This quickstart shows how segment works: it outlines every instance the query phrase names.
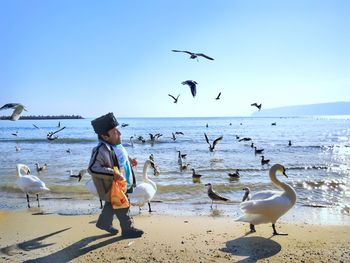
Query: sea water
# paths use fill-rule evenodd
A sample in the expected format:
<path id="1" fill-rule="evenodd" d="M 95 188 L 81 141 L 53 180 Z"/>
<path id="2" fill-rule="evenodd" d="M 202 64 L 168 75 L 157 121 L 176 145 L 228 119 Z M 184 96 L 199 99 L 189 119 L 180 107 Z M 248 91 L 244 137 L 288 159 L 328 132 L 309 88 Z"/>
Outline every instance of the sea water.
<path id="1" fill-rule="evenodd" d="M 120 128 L 123 143 L 130 157 L 137 158 L 138 162 L 136 173 L 138 182 L 142 182 L 142 169 L 144 163 L 152 153 L 161 175 L 155 177 L 150 170 L 148 177 L 157 184 L 157 192 L 152 203 L 152 209 L 159 213 L 182 215 L 218 215 L 235 217 L 240 214 L 239 207 L 244 192 L 243 187 L 249 187 L 253 193 L 264 190 L 279 190 L 269 181 L 268 170 L 273 164 L 279 163 L 285 166 L 288 178 L 278 174 L 279 179 L 290 184 L 295 189 L 298 199 L 295 207 L 284 217 L 288 220 L 302 219 L 311 222 L 349 223 L 350 197 L 349 187 L 350 179 L 350 116 L 318 116 L 312 117 L 278 118 L 238 117 L 198 118 L 119 118 L 119 123 L 129 124 Z M 70 177 L 70 170 L 77 174 L 79 170 L 88 168 L 92 148 L 99 143 L 90 123 L 91 119 L 77 120 L 20 120 L 15 122 L 4 120 L 0 122 L 0 209 L 22 209 L 27 207 L 25 195 L 16 185 L 16 164 L 23 163 L 30 167 L 32 173 L 44 181 L 51 191 L 40 196 L 42 211 L 63 214 L 86 214 L 99 212 L 99 199 L 91 195 L 85 187 L 85 183 L 92 178 L 87 173 L 80 182 L 75 178 Z M 214 190 L 231 200 L 226 203 L 214 204 L 214 210 L 210 209 L 211 201 L 207 195 L 205 184 L 210 182 L 213 186 Z M 263 147 L 265 159 L 270 159 L 270 165 L 261 165 L 261 155 L 256 155 L 251 145 L 252 141 L 259 150 Z M 214 152 L 210 152 L 203 133 L 208 135 L 210 142 L 222 135 L 222 141 L 216 145 Z M 45 137 L 48 132 L 58 130 L 58 122 L 67 128 L 57 133 L 58 139 L 50 141 Z M 187 169 L 181 170 L 178 164 L 178 151 L 186 155 Z M 227 175 L 236 169 L 240 169 L 240 178 L 234 181 Z M 202 175 L 200 182 L 193 182 L 191 168 Z M 47 164 L 47 170 L 37 173 L 34 163 Z M 153 144 L 150 139 L 150 134 L 163 134 Z M 31 196 L 31 207 L 37 207 L 35 196 Z M 174 132 L 183 132 L 177 136 L 175 141 L 171 137 Z M 236 138 L 250 137 L 251 141 L 240 141 Z M 137 214 L 139 208 L 132 208 L 132 213 Z M 140 135 L 145 139 L 144 143 L 137 139 Z M 293 145 L 288 145 L 289 139 Z M 41 129 L 35 128 L 34 124 Z"/>

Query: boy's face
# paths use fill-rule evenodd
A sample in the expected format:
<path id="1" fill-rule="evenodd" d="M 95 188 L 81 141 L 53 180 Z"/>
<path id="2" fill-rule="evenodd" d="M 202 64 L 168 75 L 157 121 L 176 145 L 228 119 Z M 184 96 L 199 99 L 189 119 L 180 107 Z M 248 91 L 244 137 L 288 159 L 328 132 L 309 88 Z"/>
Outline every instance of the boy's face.
<path id="1" fill-rule="evenodd" d="M 108 136 L 102 135 L 102 138 L 107 142 L 114 145 L 121 144 L 121 134 L 117 127 L 113 128 L 108 131 Z"/>

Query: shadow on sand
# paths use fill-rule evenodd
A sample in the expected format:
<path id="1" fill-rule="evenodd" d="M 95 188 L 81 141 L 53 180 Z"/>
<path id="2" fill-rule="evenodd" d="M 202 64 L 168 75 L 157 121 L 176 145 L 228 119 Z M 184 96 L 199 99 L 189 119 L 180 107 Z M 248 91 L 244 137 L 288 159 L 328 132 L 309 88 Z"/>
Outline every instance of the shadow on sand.
<path id="1" fill-rule="evenodd" d="M 68 262 L 82 255 L 94 250 L 121 240 L 125 238 L 120 236 L 116 237 L 112 236 L 109 234 L 104 234 L 102 235 L 98 235 L 84 238 L 59 251 L 53 253 L 39 258 L 23 261 L 26 262 L 46 262 L 50 263 L 55 262 Z M 90 243 L 102 238 L 106 238 L 107 237 L 113 237 L 104 241 L 88 246 Z"/>
<path id="2" fill-rule="evenodd" d="M 68 262 L 82 255 L 94 250 L 118 241 L 125 239 L 120 236 L 116 237 L 109 234 L 103 234 L 84 238 L 59 251 L 53 253 L 42 257 L 24 261 L 25 262 Z M 38 237 L 34 239 L 23 242 L 5 247 L 0 249 L 1 252 L 9 256 L 12 256 L 18 253 L 23 253 L 20 251 L 30 251 L 47 247 L 52 245 L 56 243 L 42 244 L 45 239 L 70 229 L 71 228 L 67 228 L 49 234 Z M 106 238 L 111 236 L 112 238 L 103 241 L 89 246 L 90 243 L 102 238 Z"/>
<path id="3" fill-rule="evenodd" d="M 281 245 L 273 240 L 261 237 L 250 237 L 244 236 L 237 239 L 226 242 L 226 247 L 219 250 L 228 253 L 230 253 L 235 256 L 243 256 L 248 257 L 237 262 L 243 263 L 254 262 L 258 260 L 270 257 L 277 254 L 281 251 Z"/>

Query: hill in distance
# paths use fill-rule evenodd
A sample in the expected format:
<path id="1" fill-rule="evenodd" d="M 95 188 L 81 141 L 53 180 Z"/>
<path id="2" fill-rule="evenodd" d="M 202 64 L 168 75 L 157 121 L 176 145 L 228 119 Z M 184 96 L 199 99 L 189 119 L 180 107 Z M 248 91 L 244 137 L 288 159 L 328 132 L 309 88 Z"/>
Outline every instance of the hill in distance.
<path id="1" fill-rule="evenodd" d="M 314 104 L 302 105 L 288 106 L 268 109 L 264 109 L 264 103 L 262 106 L 263 110 L 255 112 L 250 116 L 257 117 L 278 117 L 285 116 L 289 117 L 294 116 L 311 116 L 334 115 L 350 115 L 350 102 L 336 102 L 332 103 L 326 103 Z"/>

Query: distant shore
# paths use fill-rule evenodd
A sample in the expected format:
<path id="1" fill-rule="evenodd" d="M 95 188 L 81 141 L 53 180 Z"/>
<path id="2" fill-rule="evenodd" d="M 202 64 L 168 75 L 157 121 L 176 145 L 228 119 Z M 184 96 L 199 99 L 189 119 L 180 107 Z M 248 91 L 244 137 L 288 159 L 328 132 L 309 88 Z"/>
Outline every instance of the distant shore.
<path id="1" fill-rule="evenodd" d="M 84 119 L 82 116 L 78 115 L 45 115 L 47 116 L 41 115 L 36 115 L 38 116 L 32 115 L 28 115 L 30 116 L 21 116 L 19 120 L 42 120 L 59 119 Z M 0 120 L 10 120 L 10 116 L 0 116 Z"/>

